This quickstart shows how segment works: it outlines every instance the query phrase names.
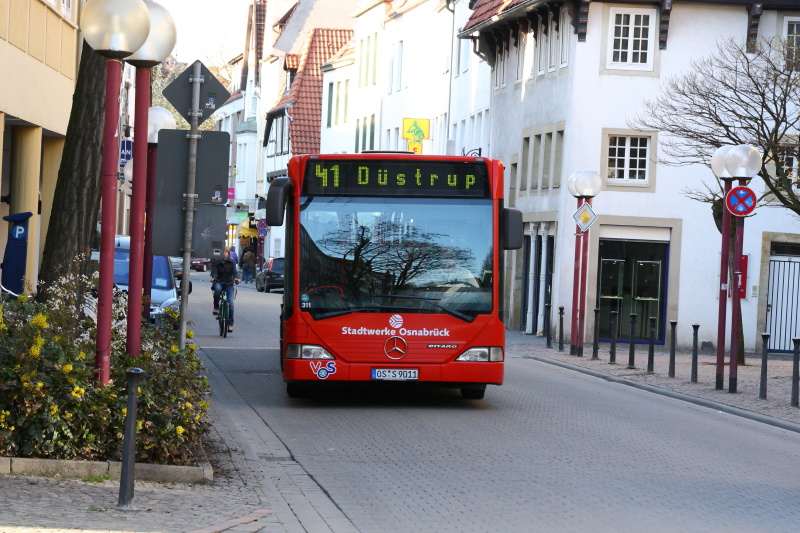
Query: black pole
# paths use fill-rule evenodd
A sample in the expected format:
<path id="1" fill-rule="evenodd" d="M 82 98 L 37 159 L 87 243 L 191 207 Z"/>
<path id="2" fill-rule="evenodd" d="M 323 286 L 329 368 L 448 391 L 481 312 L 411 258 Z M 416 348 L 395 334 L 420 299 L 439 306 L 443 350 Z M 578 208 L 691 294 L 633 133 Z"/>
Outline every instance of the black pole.
<path id="1" fill-rule="evenodd" d="M 563 332 L 564 324 L 563 318 L 564 316 L 564 306 L 559 306 L 559 337 L 558 342 L 559 346 L 558 351 L 563 352 L 564 350 Z"/>
<path id="2" fill-rule="evenodd" d="M 699 324 L 692 324 L 693 330 L 693 345 L 691 367 L 691 383 L 697 383 L 698 375 L 697 377 L 698 369 L 698 330 L 700 326 Z"/>
<path id="3" fill-rule="evenodd" d="M 760 382 L 759 399 L 763 400 L 767 400 L 767 382 L 768 350 L 768 343 L 770 336 L 770 334 L 766 332 L 761 332 L 762 340 L 762 354 L 761 371 Z"/>
<path id="4" fill-rule="evenodd" d="M 635 369 L 635 342 L 636 340 L 635 329 L 637 313 L 630 313 L 630 333 L 629 338 L 630 340 L 628 369 Z"/>
<path id="5" fill-rule="evenodd" d="M 551 304 L 546 303 L 544 307 L 545 307 L 544 325 L 545 329 L 546 341 L 546 348 L 552 348 L 552 339 L 550 319 L 551 308 Z"/>
<path id="6" fill-rule="evenodd" d="M 611 340 L 610 349 L 609 356 L 610 354 L 609 364 L 616 364 L 616 350 L 617 332 L 618 311 L 614 310 L 615 311 L 611 311 Z"/>
<path id="7" fill-rule="evenodd" d="M 650 324 L 649 339 L 648 357 L 648 361 L 647 374 L 654 374 L 654 353 L 655 337 L 656 325 L 657 317 L 653 316 L 649 317 Z"/>
<path id="8" fill-rule="evenodd" d="M 793 360 L 792 386 L 791 403 L 791 407 L 798 407 L 800 398 L 800 338 L 794 338 L 793 341 L 794 345 Z"/>
<path id="9" fill-rule="evenodd" d="M 598 360 L 599 343 L 598 339 L 599 335 L 599 320 L 600 308 L 594 308 L 594 321 L 593 348 L 591 360 Z"/>
<path id="10" fill-rule="evenodd" d="M 675 377 L 675 368 L 676 346 L 676 332 L 677 320 L 670 320 L 671 330 L 671 335 L 670 354 L 668 375 L 671 379 Z"/>
<path id="11" fill-rule="evenodd" d="M 131 510 L 130 504 L 134 496 L 135 464 L 136 436 L 136 424 L 138 400 L 138 388 L 144 373 L 140 368 L 133 368 L 126 371 L 127 381 L 127 407 L 125 423 L 119 497 L 117 510 Z"/>

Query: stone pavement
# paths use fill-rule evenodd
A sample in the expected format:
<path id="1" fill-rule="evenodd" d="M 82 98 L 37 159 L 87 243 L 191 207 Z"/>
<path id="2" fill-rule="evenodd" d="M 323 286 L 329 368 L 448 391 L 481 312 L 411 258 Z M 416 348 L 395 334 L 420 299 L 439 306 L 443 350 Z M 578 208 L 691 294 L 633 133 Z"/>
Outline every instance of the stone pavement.
<path id="1" fill-rule="evenodd" d="M 746 353 L 746 364 L 737 366 L 737 393 L 728 393 L 729 370 L 726 357 L 724 390 L 715 390 L 716 355 L 698 353 L 697 383 L 691 383 L 691 350 L 677 349 L 675 361 L 675 378 L 669 378 L 669 346 L 656 346 L 654 352 L 654 374 L 648 374 L 648 345 L 636 344 L 634 369 L 628 369 L 629 343 L 617 343 L 616 364 L 609 364 L 609 343 L 599 343 L 598 360 L 591 360 L 592 344 L 584 346 L 584 357 L 570 356 L 568 339 L 563 352 L 558 352 L 558 343 L 553 339 L 552 348 L 547 348 L 545 338 L 509 331 L 506 338 L 507 356 L 532 358 L 596 375 L 601 378 L 650 390 L 671 396 L 800 432 L 800 409 L 790 406 L 793 359 L 792 354 L 769 354 L 767 368 L 767 400 L 758 400 L 761 377 L 761 354 Z"/>
<path id="2" fill-rule="evenodd" d="M 293 502 L 283 499 L 275 484 L 254 466 L 259 450 L 279 457 L 282 453 L 268 435 L 259 435 L 263 450 L 251 447 L 241 437 L 241 428 L 231 421 L 234 417 L 231 386 L 215 388 L 211 412 L 213 428 L 206 445 L 206 451 L 214 467 L 213 485 L 187 485 L 136 481 L 134 511 L 116 511 L 119 483 L 109 480 L 96 483 L 47 477 L 0 476 L 0 533 L 117 532 L 290 532 L 318 529 L 299 526 L 292 515 Z M 699 355 L 698 383 L 690 383 L 691 352 L 680 349 L 676 355 L 676 378 L 668 378 L 668 349 L 656 347 L 655 374 L 647 374 L 647 345 L 637 345 L 635 369 L 628 369 L 628 344 L 617 344 L 617 365 L 609 365 L 608 344 L 601 344 L 598 361 L 591 361 L 592 345 L 585 347 L 585 358 L 570 357 L 567 345 L 564 352 L 545 347 L 545 339 L 508 331 L 506 356 L 534 359 L 564 366 L 609 380 L 645 388 L 790 429 L 800 432 L 800 410 L 790 407 L 792 360 L 790 355 L 770 355 L 768 400 L 758 400 L 760 377 L 760 356 L 748 354 L 747 365 L 739 367 L 738 394 L 714 390 L 714 355 Z M 209 308 L 207 283 L 193 276 L 195 300 L 205 313 Z M 241 335 L 233 335 L 215 350 L 236 350 L 252 344 Z M 324 507 L 323 498 L 312 498 L 304 504 Z M 240 290 L 253 291 L 252 285 L 240 286 Z"/>

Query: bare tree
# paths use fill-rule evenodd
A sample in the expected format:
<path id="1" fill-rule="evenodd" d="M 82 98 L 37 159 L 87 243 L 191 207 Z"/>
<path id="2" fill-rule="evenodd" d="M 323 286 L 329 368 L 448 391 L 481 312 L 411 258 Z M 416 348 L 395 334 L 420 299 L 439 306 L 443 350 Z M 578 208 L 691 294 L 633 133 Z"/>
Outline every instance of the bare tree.
<path id="1" fill-rule="evenodd" d="M 769 204 L 782 206 L 800 215 L 800 200 L 791 183 L 798 178 L 786 162 L 798 162 L 798 127 L 800 123 L 800 57 L 797 50 L 778 40 L 761 40 L 750 48 L 732 39 L 719 42 L 716 52 L 709 56 L 693 61 L 685 74 L 666 80 L 658 97 L 645 102 L 643 111 L 630 121 L 632 127 L 642 130 L 653 130 L 665 133 L 661 145 L 665 158 L 658 163 L 670 165 L 708 164 L 714 151 L 722 145 L 750 144 L 763 150 L 763 165 L 759 175 L 768 189 L 762 200 Z M 722 185 L 717 179 L 717 186 L 708 186 L 704 189 L 688 188 L 684 191 L 690 198 L 712 203 L 718 228 L 721 228 Z M 773 173 L 767 169 L 774 166 Z"/>

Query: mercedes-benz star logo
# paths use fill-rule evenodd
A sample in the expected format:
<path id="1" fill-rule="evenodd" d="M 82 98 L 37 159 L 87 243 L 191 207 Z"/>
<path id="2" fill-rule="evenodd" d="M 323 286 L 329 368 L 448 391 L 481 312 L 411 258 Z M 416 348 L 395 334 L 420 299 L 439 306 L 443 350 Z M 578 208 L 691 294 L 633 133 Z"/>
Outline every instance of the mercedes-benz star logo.
<path id="1" fill-rule="evenodd" d="M 406 342 L 403 338 L 396 336 L 392 336 L 385 341 L 384 348 L 385 355 L 391 359 L 396 360 L 400 359 L 406 355 L 408 347 Z"/>

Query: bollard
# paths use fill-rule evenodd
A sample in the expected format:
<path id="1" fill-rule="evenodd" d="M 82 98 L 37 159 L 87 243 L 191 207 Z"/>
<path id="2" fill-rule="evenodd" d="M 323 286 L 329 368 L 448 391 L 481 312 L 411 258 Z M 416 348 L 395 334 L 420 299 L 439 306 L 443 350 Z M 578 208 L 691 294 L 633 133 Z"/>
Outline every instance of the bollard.
<path id="1" fill-rule="evenodd" d="M 548 303 L 544 305 L 545 309 L 544 324 L 546 339 L 546 348 L 552 348 L 552 340 L 550 320 L 551 304 Z"/>
<path id="2" fill-rule="evenodd" d="M 616 364 L 616 352 L 617 330 L 618 311 L 611 311 L 611 339 L 609 357 L 610 355 L 609 364 Z"/>
<path id="3" fill-rule="evenodd" d="M 652 316 L 649 317 L 650 327 L 649 343 L 648 354 L 648 361 L 647 374 L 654 374 L 654 356 L 655 334 L 657 317 Z"/>
<path id="4" fill-rule="evenodd" d="M 135 462 L 136 438 L 136 423 L 138 400 L 138 388 L 144 373 L 140 368 L 133 368 L 126 371 L 127 381 L 127 409 L 125 423 L 119 497 L 117 510 L 132 510 L 131 504 L 134 496 Z"/>
<path id="5" fill-rule="evenodd" d="M 675 368 L 676 346 L 676 332 L 677 320 L 670 320 L 671 330 L 671 336 L 670 355 L 668 375 L 671 379 L 675 377 Z"/>
<path id="6" fill-rule="evenodd" d="M 794 345 L 793 360 L 792 386 L 791 401 L 791 407 L 798 407 L 800 402 L 800 338 L 794 338 L 793 341 Z"/>
<path id="7" fill-rule="evenodd" d="M 767 377 L 768 355 L 768 342 L 771 335 L 767 332 L 761 332 L 762 340 L 762 356 L 759 397 L 760 400 L 767 400 Z"/>
<path id="8" fill-rule="evenodd" d="M 564 325 L 563 321 L 564 313 L 564 306 L 560 306 L 559 309 L 559 342 L 558 340 L 559 346 L 558 351 L 562 352 L 564 351 L 563 332 Z"/>
<path id="9" fill-rule="evenodd" d="M 635 344 L 636 338 L 635 331 L 636 317 L 637 317 L 636 313 L 630 313 L 630 337 L 629 356 L 628 369 L 635 369 Z"/>
<path id="10" fill-rule="evenodd" d="M 591 360 L 598 360 L 599 340 L 598 342 L 599 332 L 599 320 L 600 308 L 594 308 L 595 321 L 594 324 L 594 329 L 593 348 Z"/>
<path id="11" fill-rule="evenodd" d="M 692 324 L 693 330 L 693 346 L 691 366 L 691 383 L 697 383 L 698 363 L 698 332 L 700 325 L 698 324 Z"/>

